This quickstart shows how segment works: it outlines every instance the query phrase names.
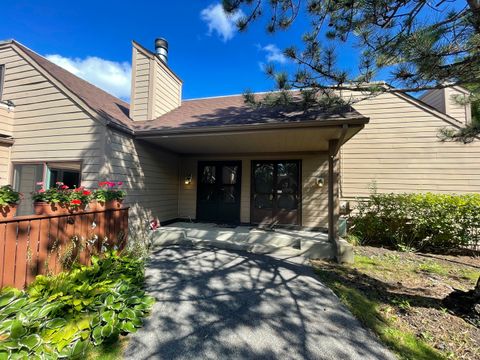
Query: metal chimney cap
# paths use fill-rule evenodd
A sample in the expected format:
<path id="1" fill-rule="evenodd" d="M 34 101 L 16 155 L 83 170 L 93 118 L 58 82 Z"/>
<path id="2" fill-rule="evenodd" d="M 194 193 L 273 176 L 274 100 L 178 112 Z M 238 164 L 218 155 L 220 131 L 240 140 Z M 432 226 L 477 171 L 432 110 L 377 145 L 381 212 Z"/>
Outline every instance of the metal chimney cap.
<path id="1" fill-rule="evenodd" d="M 168 41 L 163 38 L 157 38 L 155 41 L 155 50 L 156 54 L 161 61 L 166 64 L 168 59 Z"/>
<path id="2" fill-rule="evenodd" d="M 159 48 L 163 48 L 167 50 L 168 50 L 168 41 L 166 39 L 162 38 L 156 38 L 155 41 L 155 49 L 157 50 Z"/>

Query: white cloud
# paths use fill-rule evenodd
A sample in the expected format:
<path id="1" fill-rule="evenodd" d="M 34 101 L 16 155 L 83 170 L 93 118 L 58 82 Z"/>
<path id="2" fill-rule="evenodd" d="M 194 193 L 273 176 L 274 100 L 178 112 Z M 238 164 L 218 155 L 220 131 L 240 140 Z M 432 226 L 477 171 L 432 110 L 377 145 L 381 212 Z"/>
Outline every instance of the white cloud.
<path id="1" fill-rule="evenodd" d="M 87 57 L 83 59 L 79 58 L 70 58 L 55 54 L 45 56 L 47 59 L 69 71 L 81 78 L 93 84 L 111 94 L 124 100 L 128 100 L 130 96 L 131 66 L 128 62 L 115 62 L 96 57 Z"/>
<path id="2" fill-rule="evenodd" d="M 260 50 L 266 52 L 266 53 L 265 57 L 268 62 L 276 62 L 282 64 L 288 63 L 288 59 L 283 53 L 276 45 L 272 44 L 268 44 L 268 45 L 261 47 L 260 46 Z"/>
<path id="3" fill-rule="evenodd" d="M 208 27 L 208 35 L 212 35 L 214 32 L 225 42 L 231 39 L 235 35 L 236 29 L 236 22 L 245 14 L 240 10 L 239 10 L 231 14 L 227 14 L 220 3 L 215 4 L 211 4 L 206 8 L 201 11 L 200 16 L 203 21 L 207 23 Z"/>

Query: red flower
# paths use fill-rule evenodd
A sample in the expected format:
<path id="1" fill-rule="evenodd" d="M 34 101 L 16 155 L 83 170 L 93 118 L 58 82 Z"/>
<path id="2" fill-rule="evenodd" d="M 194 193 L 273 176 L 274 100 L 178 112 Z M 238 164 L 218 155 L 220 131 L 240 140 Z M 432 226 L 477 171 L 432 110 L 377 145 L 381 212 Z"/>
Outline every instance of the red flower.
<path id="1" fill-rule="evenodd" d="M 77 199 L 73 199 L 72 201 L 71 199 L 71 204 L 74 205 L 80 205 L 82 204 L 81 200 Z"/>
<path id="2" fill-rule="evenodd" d="M 60 188 L 60 189 L 65 190 L 69 188 L 67 185 L 62 185 Z"/>
<path id="3" fill-rule="evenodd" d="M 108 187 L 112 188 L 113 187 L 115 186 L 115 183 L 113 182 L 107 182 Z"/>
<path id="4" fill-rule="evenodd" d="M 44 193 L 45 192 L 45 188 L 44 190 L 43 188 L 39 190 L 39 193 Z"/>
<path id="5" fill-rule="evenodd" d="M 119 186 L 123 185 L 123 183 L 124 182 L 120 181 L 118 182 L 117 183 L 118 187 Z"/>
<path id="6" fill-rule="evenodd" d="M 85 190 L 83 191 L 83 195 L 87 196 L 91 195 L 91 191 Z"/>
<path id="7" fill-rule="evenodd" d="M 101 187 L 105 186 L 105 184 L 106 186 L 108 182 L 107 181 L 103 181 L 101 182 L 100 182 L 97 184 Z"/>

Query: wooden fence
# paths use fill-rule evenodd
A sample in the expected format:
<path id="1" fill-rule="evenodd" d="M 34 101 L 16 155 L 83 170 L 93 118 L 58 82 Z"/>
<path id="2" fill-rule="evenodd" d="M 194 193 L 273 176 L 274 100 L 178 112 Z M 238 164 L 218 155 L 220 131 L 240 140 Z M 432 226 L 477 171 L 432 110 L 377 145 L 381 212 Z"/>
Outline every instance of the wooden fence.
<path id="1" fill-rule="evenodd" d="M 128 208 L 98 211 L 89 211 L 75 214 L 48 216 L 38 215 L 21 216 L 6 220 L 0 220 L 0 287 L 11 286 L 21 289 L 33 281 L 37 274 L 56 274 L 70 268 L 73 263 L 89 264 L 92 255 L 101 253 L 107 249 L 114 248 L 121 250 L 126 245 L 128 228 Z"/>

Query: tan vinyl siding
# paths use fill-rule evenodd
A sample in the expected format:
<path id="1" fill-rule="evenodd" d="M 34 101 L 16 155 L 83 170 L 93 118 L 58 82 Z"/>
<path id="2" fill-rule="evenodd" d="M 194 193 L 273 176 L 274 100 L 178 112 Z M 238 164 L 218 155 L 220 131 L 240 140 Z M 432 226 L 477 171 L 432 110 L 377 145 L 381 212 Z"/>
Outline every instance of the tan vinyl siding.
<path id="1" fill-rule="evenodd" d="M 131 115 L 132 119 L 138 121 L 154 119 L 180 106 L 181 104 L 182 82 L 157 56 L 134 43 L 132 53 L 132 74 Z"/>
<path id="2" fill-rule="evenodd" d="M 139 121 L 148 120 L 148 112 L 147 105 L 149 100 L 151 84 L 150 73 L 150 69 L 151 63 L 149 58 L 144 54 L 140 52 L 134 47 L 133 50 L 132 60 L 133 64 L 132 75 L 132 86 L 131 113 L 132 119 Z"/>
<path id="3" fill-rule="evenodd" d="M 9 184 L 10 164 L 10 153 L 11 145 L 3 144 L 0 143 L 0 186 L 1 186 Z"/>
<path id="4" fill-rule="evenodd" d="M 351 198 L 369 195 L 369 187 L 375 180 L 378 192 L 422 192 L 457 193 L 480 192 L 480 142 L 476 141 L 470 144 L 454 142 L 441 142 L 438 137 L 439 129 L 450 125 L 445 120 L 397 94 L 383 94 L 371 99 L 362 101 L 354 105 L 355 109 L 365 116 L 370 117 L 370 123 L 343 147 L 341 153 L 341 189 L 343 198 Z"/>
<path id="5" fill-rule="evenodd" d="M 9 108 L 9 107 L 1 103 L 0 104 L 0 134 L 3 135 L 12 136 L 13 134 L 13 126 L 14 110 Z"/>
<path id="6" fill-rule="evenodd" d="M 155 60 L 154 91 L 152 98 L 153 104 L 153 118 L 156 118 L 180 106 L 181 104 L 181 82 L 171 74 L 171 73 L 159 60 Z"/>
<path id="7" fill-rule="evenodd" d="M 178 213 L 180 218 L 187 218 L 196 219 L 196 213 L 197 164 L 199 160 L 242 160 L 242 177 L 241 196 L 240 221 L 244 223 L 250 223 L 251 172 L 251 160 L 277 160 L 281 159 L 290 160 L 301 160 L 302 164 L 302 225 L 308 227 L 314 227 L 327 228 L 327 207 L 328 203 L 327 198 L 327 183 L 322 187 L 316 186 L 316 178 L 322 177 L 327 181 L 328 161 L 327 154 L 307 154 L 294 156 L 280 153 L 274 156 L 267 156 L 263 155 L 249 156 L 208 157 L 197 158 L 181 158 L 180 162 L 179 183 Z M 183 179 L 190 174 L 194 176 L 191 184 L 185 185 Z"/>
<path id="8" fill-rule="evenodd" d="M 80 161 L 82 165 L 82 185 L 93 187 L 105 174 L 102 169 L 104 156 L 105 126 L 94 120 L 46 77 L 24 59 L 11 47 L 0 48 L 0 63 L 6 64 L 4 93 L 3 100 L 10 100 L 15 104 L 13 134 L 15 142 L 11 149 L 11 162 L 18 163 L 32 163 L 48 161 Z M 3 169 L 0 178 L 6 176 L 11 180 L 9 174 L 4 174 Z"/>
<path id="9" fill-rule="evenodd" d="M 107 131 L 108 137 L 106 148 L 106 167 L 110 181 L 122 181 L 127 192 L 126 205 L 131 206 L 131 227 L 137 230 L 146 229 L 147 222 L 153 218 L 157 218 L 162 221 L 178 218 L 178 158 L 170 153 L 165 152 L 146 143 L 139 141 L 134 141 L 131 136 L 110 129 Z"/>

